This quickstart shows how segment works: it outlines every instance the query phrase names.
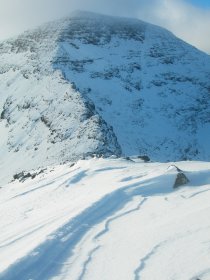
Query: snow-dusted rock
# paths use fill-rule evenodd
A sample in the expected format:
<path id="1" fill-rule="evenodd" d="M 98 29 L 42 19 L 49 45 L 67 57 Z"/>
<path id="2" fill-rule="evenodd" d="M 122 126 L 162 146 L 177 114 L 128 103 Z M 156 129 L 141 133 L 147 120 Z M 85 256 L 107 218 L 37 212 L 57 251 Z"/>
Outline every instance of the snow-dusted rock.
<path id="1" fill-rule="evenodd" d="M 178 172 L 176 177 L 175 184 L 174 182 L 173 188 L 177 188 L 181 186 L 183 186 L 189 183 L 189 180 L 186 175 L 182 172 Z"/>

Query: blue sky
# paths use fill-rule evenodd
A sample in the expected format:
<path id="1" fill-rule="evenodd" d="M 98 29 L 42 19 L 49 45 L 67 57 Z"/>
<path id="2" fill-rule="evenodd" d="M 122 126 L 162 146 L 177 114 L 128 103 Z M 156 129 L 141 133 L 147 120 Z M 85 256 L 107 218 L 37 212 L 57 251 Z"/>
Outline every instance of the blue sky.
<path id="1" fill-rule="evenodd" d="M 204 8 L 210 8 L 210 0 L 188 0 L 188 2 L 194 5 Z"/>

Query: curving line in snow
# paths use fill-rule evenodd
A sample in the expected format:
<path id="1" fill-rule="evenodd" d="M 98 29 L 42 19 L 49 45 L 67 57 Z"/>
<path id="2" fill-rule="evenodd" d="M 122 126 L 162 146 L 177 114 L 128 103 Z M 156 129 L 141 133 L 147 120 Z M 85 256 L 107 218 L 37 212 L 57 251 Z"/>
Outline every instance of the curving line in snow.
<path id="1" fill-rule="evenodd" d="M 139 211 L 143 204 L 146 202 L 147 198 L 143 198 L 139 204 L 138 205 L 138 206 L 133 209 L 127 211 L 111 218 L 107 220 L 105 224 L 104 229 L 95 235 L 92 240 L 96 242 L 98 241 L 100 237 L 106 234 L 110 229 L 110 224 L 114 222 L 116 220 L 121 218 L 134 212 Z M 78 280 L 82 280 L 87 270 L 88 265 L 91 261 L 93 258 L 93 254 L 94 256 L 95 252 L 99 250 L 101 246 L 98 245 L 88 253 L 88 257 L 86 261 L 85 261 L 83 265 L 83 269 L 81 274 L 78 279 Z"/>
<path id="2" fill-rule="evenodd" d="M 135 275 L 134 280 L 140 280 L 140 275 L 141 271 L 145 268 L 147 262 L 158 250 L 165 242 L 164 240 L 163 242 L 161 242 L 152 248 L 140 261 L 140 265 L 135 269 L 134 274 Z"/>
<path id="3" fill-rule="evenodd" d="M 139 195 L 145 196 L 160 193 L 160 189 L 156 190 L 153 187 L 147 194 L 146 189 L 151 189 L 147 185 L 145 189 L 143 186 L 148 182 L 146 180 L 140 183 L 135 183 L 121 188 L 105 196 L 97 202 L 93 204 L 79 215 L 60 228 L 43 243 L 32 251 L 31 254 L 26 256 L 15 263 L 2 273 L 0 275 L 1 280 L 14 280 L 19 279 L 24 280 L 32 278 L 34 280 L 46 280 L 54 275 L 58 275 L 62 268 L 62 264 L 66 261 L 65 260 L 73 255 L 73 250 L 78 243 L 89 230 L 89 229 L 105 220 L 109 217 L 114 215 L 126 205 L 134 196 Z M 159 179 L 166 174 L 158 176 Z M 152 185 L 158 182 L 150 182 Z M 110 221 L 109 220 L 106 226 L 109 226 Z"/>
<path id="4" fill-rule="evenodd" d="M 78 276 L 78 280 L 82 280 L 85 275 L 86 272 L 89 264 L 92 260 L 93 258 L 93 254 L 94 256 L 95 252 L 99 250 L 101 246 L 96 246 L 95 248 L 91 250 L 88 254 L 88 257 L 86 261 L 84 262 L 82 271 L 79 277 Z"/>

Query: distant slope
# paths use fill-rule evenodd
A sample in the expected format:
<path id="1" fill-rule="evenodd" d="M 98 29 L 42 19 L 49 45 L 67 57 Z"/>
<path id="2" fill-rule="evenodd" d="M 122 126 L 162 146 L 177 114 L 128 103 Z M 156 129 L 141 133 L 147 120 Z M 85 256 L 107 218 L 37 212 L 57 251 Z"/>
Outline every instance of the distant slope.
<path id="1" fill-rule="evenodd" d="M 210 97 L 210 61 L 209 56 L 182 41 L 166 30 L 159 27 L 136 20 L 106 17 L 85 13 L 78 13 L 73 20 L 69 20 L 68 28 L 64 29 L 60 36 L 57 53 L 54 62 L 55 69 L 60 69 L 66 79 L 74 83 L 78 90 L 93 101 L 97 110 L 106 121 L 113 126 L 117 138 L 124 154 L 128 155 L 139 154 L 147 154 L 154 160 L 162 160 L 199 159 L 208 160 L 210 156 L 210 133 Z"/>
<path id="2" fill-rule="evenodd" d="M 170 163 L 146 163 L 122 160 L 100 159 L 79 161 L 75 166 L 66 165 L 48 169 L 38 175 L 33 180 L 29 178 L 22 182 L 16 181 L 0 189 L 0 222 L 1 226 L 0 237 L 0 280 L 7 280 L 27 279 L 46 280 L 52 279 L 61 280 L 129 280 L 134 279 L 149 280 L 169 280 L 173 279 L 182 280 L 197 279 L 210 280 L 210 269 L 209 265 L 210 253 L 209 247 L 210 241 L 210 213 L 209 209 L 210 191 L 210 164 L 198 162 L 177 162 L 178 167 L 183 169 L 191 183 L 174 191 L 173 186 L 177 173 L 174 168 L 169 168 Z"/>
<path id="3" fill-rule="evenodd" d="M 210 57 L 180 40 L 164 29 L 136 20 L 103 16 L 79 11 L 68 18 L 47 24 L 0 44 L 0 150 L 1 184 L 17 172 L 28 169 L 74 160 L 93 154 L 108 156 L 112 154 L 119 155 L 147 154 L 154 160 L 162 161 L 186 159 L 197 159 L 208 160 L 210 156 L 210 98 Z"/>

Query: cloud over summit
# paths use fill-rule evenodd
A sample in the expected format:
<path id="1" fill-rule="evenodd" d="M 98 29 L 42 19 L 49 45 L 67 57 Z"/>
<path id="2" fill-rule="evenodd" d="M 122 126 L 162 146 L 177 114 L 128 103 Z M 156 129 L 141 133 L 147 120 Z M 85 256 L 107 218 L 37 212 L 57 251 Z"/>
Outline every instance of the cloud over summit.
<path id="1" fill-rule="evenodd" d="M 159 25 L 168 29 L 184 40 L 205 51 L 210 53 L 210 28 L 210 9 L 206 10 L 192 5 L 186 0 L 76 0 L 6 0 L 0 0 L 0 26 L 2 27 L 0 30 L 0 39 L 4 39 L 41 24 L 48 21 L 66 16 L 76 9 L 84 10 L 120 16 L 134 17 Z"/>

